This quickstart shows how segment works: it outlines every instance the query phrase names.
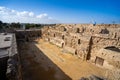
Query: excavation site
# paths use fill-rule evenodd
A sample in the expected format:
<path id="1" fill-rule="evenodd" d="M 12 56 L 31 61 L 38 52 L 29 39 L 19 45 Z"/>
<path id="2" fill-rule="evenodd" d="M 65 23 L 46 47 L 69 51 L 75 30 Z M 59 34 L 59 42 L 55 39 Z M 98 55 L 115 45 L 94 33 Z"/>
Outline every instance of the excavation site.
<path id="1" fill-rule="evenodd" d="M 0 80 L 120 80 L 120 0 L 0 0 Z"/>
<path id="2" fill-rule="evenodd" d="M 42 28 L 38 29 L 24 29 L 25 25 L 21 25 L 22 29 L 7 30 L 6 32 L 1 32 L 0 35 L 0 79 L 3 80 L 119 80 L 120 78 L 120 33 L 120 25 L 118 24 L 95 24 L 97 25 L 91 24 L 56 24 L 52 25 L 44 25 Z"/>

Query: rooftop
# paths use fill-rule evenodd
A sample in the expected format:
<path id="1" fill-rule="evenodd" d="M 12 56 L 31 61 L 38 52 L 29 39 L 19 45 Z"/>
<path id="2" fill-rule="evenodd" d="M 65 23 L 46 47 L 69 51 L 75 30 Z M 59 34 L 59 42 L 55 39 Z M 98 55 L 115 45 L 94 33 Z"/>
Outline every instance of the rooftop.
<path id="1" fill-rule="evenodd" d="M 7 34 L 1 33 L 0 36 L 0 48 L 7 48 L 11 46 L 12 42 L 12 34 Z"/>
<path id="2" fill-rule="evenodd" d="M 0 49 L 0 58 L 7 57 L 8 55 L 8 51 L 4 49 Z"/>
<path id="3" fill-rule="evenodd" d="M 20 30 L 16 30 L 17 32 L 24 31 L 39 31 L 41 29 L 24 29 L 26 30 L 22 29 L 18 29 Z"/>

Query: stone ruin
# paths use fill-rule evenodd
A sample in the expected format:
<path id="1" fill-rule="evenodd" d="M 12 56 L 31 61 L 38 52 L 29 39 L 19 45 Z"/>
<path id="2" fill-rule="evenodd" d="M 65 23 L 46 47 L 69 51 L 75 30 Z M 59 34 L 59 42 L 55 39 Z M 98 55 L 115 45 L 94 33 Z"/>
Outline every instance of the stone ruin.
<path id="1" fill-rule="evenodd" d="M 15 32 L 17 40 L 24 41 L 33 41 L 37 39 L 41 38 L 41 30 L 39 29 L 29 29 L 25 30 L 16 30 Z"/>
<path id="2" fill-rule="evenodd" d="M 20 57 L 18 53 L 17 48 L 16 37 L 14 33 L 0 33 L 0 79 L 3 80 L 22 80 L 21 71 L 21 66 Z"/>
<path id="3" fill-rule="evenodd" d="M 0 52 L 1 54 L 4 53 L 3 55 L 0 55 L 0 59 L 1 63 L 0 63 L 0 67 L 3 65 L 5 65 L 8 67 L 3 67 L 7 70 L 2 72 L 5 74 L 7 75 L 5 76 L 11 80 L 22 80 L 21 71 L 21 67 L 19 57 L 18 51 L 17 53 L 16 38 L 17 38 L 18 41 L 32 41 L 41 38 L 45 40 L 62 48 L 63 48 L 63 50 L 72 54 L 84 61 L 90 62 L 90 63 L 100 67 L 106 69 L 106 72 L 105 79 L 110 80 L 119 80 L 120 78 L 120 25 L 118 24 L 98 24 L 94 25 L 90 24 L 57 24 L 55 25 L 49 26 L 45 26 L 41 29 L 27 30 L 17 30 L 12 34 L 10 34 L 14 36 L 10 37 L 13 39 L 9 42 L 13 45 L 11 45 L 7 48 L 5 48 L 5 51 L 1 46 Z M 11 54 L 8 55 L 8 50 Z M 4 62 L 6 64 L 1 64 Z M 6 41 L 8 40 L 10 39 L 6 39 Z M 95 77 L 93 76 L 93 78 L 97 78 Z M 2 37 L 0 40 L 1 41 Z M 86 77 L 85 79 L 87 79 Z M 2 35 L 3 37 L 3 34 Z M 15 35 L 16 33 L 16 36 Z"/>
<path id="4" fill-rule="evenodd" d="M 99 24 L 95 25 L 89 24 L 58 24 L 54 26 L 45 26 L 45 27 L 41 29 L 42 34 L 42 38 L 47 41 L 60 47 L 64 50 L 77 56 L 84 61 L 86 61 L 96 65 L 97 66 L 107 69 L 106 74 L 106 78 L 116 80 L 120 79 L 120 25 L 118 24 Z M 113 75 L 111 77 L 111 74 L 115 74 Z"/>
<path id="5" fill-rule="evenodd" d="M 0 33 L 0 79 L 5 80 L 23 80 L 22 78 L 21 63 L 20 56 L 17 49 L 17 42 L 22 41 L 24 42 L 33 41 L 40 38 L 41 36 L 41 30 L 39 29 L 34 29 L 30 30 L 31 29 L 27 30 L 16 30 L 11 32 L 13 33 Z M 16 39 L 17 37 L 17 41 Z"/>

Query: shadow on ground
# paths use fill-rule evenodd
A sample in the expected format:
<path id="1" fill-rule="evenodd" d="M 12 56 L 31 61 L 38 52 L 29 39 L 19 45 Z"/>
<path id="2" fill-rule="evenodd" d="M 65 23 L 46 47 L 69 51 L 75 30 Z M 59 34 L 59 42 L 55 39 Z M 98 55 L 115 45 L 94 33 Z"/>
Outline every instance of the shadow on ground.
<path id="1" fill-rule="evenodd" d="M 22 70 L 23 80 L 73 80 L 68 76 L 55 64 L 38 48 L 37 48 L 33 42 L 18 42 L 18 50 L 20 55 L 22 67 Z"/>

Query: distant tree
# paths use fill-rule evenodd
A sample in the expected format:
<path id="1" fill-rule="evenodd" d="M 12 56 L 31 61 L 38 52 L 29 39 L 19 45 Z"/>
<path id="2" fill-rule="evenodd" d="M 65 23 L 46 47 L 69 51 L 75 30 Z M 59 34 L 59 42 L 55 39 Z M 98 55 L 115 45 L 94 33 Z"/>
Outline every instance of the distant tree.
<path id="1" fill-rule="evenodd" d="M 34 28 L 35 26 L 35 24 L 29 24 L 29 23 L 25 25 L 26 27 L 26 29 Z"/>
<path id="2" fill-rule="evenodd" d="M 35 24 L 36 29 L 37 28 L 41 28 L 42 25 L 40 24 Z"/>
<path id="3" fill-rule="evenodd" d="M 0 21 L 0 25 L 4 22 Z"/>
<path id="4" fill-rule="evenodd" d="M 0 29 L 2 29 L 3 22 L 1 20 L 0 23 Z"/>
<path id="5" fill-rule="evenodd" d="M 28 24 L 30 23 L 26 24 L 25 23 L 26 29 L 35 28 L 41 28 L 43 26 L 40 24 Z"/>
<path id="6" fill-rule="evenodd" d="M 19 23 L 11 23 L 10 27 L 13 28 L 20 28 L 21 24 Z"/>
<path id="7" fill-rule="evenodd" d="M 29 29 L 29 24 L 25 24 L 25 28 L 28 29 Z"/>
<path id="8" fill-rule="evenodd" d="M 3 23 L 2 25 L 3 29 L 9 28 L 8 24 L 7 23 Z"/>

